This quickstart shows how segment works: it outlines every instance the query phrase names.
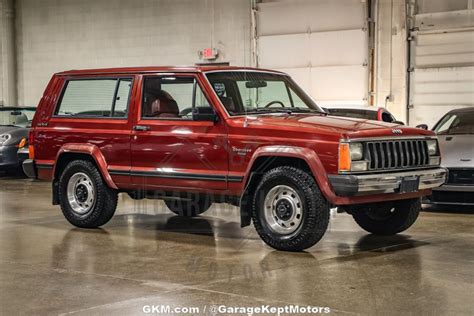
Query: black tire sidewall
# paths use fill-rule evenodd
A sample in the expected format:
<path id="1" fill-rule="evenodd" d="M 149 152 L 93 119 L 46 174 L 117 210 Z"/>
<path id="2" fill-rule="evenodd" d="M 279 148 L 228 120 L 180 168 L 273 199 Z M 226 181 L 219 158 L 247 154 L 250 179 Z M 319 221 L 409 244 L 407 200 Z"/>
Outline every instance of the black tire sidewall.
<path id="1" fill-rule="evenodd" d="M 300 251 L 309 248 L 318 242 L 323 236 L 327 229 L 329 221 L 329 205 L 321 193 L 313 177 L 305 171 L 289 166 L 282 166 L 270 170 L 264 174 L 254 194 L 252 217 L 255 227 L 262 240 L 270 246 L 278 250 L 291 251 Z M 299 227 L 296 231 L 290 234 L 286 235 L 279 234 L 270 229 L 265 220 L 263 205 L 265 197 L 269 190 L 276 185 L 288 185 L 298 193 L 303 204 L 303 217 Z"/>
<path id="2" fill-rule="evenodd" d="M 385 219 L 377 220 L 368 215 L 369 210 L 363 206 L 359 206 L 351 211 L 354 219 L 359 226 L 369 232 L 378 235 L 393 235 L 404 231 L 413 225 L 417 218 L 421 209 L 421 199 L 417 198 L 416 199 L 412 199 L 390 202 L 379 203 L 380 208 L 385 207 L 389 203 L 393 204 L 394 210 L 393 215 Z M 373 204 L 369 208 L 377 208 L 377 204 Z"/>
<path id="3" fill-rule="evenodd" d="M 59 200 L 62 212 L 66 218 L 72 225 L 83 228 L 94 228 L 105 224 L 112 217 L 116 207 L 117 201 L 117 193 L 109 189 L 104 182 L 99 172 L 93 163 L 85 160 L 76 160 L 71 162 L 66 166 L 61 175 L 59 181 Z M 96 196 L 94 205 L 90 211 L 85 215 L 76 214 L 73 210 L 67 198 L 67 186 L 70 178 L 75 174 L 80 172 L 86 174 L 92 181 Z"/>

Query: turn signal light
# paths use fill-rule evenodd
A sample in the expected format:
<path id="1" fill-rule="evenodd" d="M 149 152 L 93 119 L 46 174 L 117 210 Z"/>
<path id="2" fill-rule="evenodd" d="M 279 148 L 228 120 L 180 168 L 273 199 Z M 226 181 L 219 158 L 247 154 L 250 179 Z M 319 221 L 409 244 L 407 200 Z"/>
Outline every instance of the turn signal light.
<path id="1" fill-rule="evenodd" d="M 351 169 L 351 160 L 350 147 L 348 143 L 341 143 L 339 146 L 339 158 L 338 163 L 339 171 L 350 171 Z"/>
<path id="2" fill-rule="evenodd" d="M 25 147 L 25 146 L 27 142 L 26 138 L 22 138 L 20 142 L 17 146 L 18 148 L 22 148 Z"/>
<path id="3" fill-rule="evenodd" d="M 33 147 L 34 141 L 34 133 L 32 129 L 31 129 L 29 133 L 29 148 L 28 146 L 29 154 L 29 159 L 31 159 L 33 160 L 35 156 L 34 145 Z"/>
<path id="4" fill-rule="evenodd" d="M 28 149 L 29 151 L 29 159 L 32 159 L 33 160 L 35 156 L 34 147 L 33 145 L 29 145 Z"/>

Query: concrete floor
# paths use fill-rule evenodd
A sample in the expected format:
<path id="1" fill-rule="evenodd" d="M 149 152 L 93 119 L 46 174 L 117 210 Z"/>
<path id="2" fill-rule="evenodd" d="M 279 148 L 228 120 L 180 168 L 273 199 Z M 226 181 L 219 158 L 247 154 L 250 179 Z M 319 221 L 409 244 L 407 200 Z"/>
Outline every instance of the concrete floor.
<path id="1" fill-rule="evenodd" d="M 252 226 L 240 229 L 237 208 L 219 205 L 198 218 L 189 219 L 172 216 L 160 201 L 135 202 L 124 196 L 119 197 L 119 209 L 112 221 L 101 229 L 83 230 L 69 226 L 57 207 L 50 204 L 50 184 L 31 180 L 0 177 L 0 315 L 30 314 L 55 314 L 68 313 L 82 315 L 100 314 L 143 315 L 143 305 L 199 306 L 209 314 L 210 306 L 214 304 L 249 306 L 294 304 L 329 307 L 336 314 L 474 314 L 474 270 L 474 215 L 438 212 L 423 212 L 417 223 L 403 235 L 381 238 L 369 235 L 357 227 L 349 215 L 333 213 L 329 230 L 322 241 L 305 253 L 288 253 L 275 251 L 261 243 Z"/>

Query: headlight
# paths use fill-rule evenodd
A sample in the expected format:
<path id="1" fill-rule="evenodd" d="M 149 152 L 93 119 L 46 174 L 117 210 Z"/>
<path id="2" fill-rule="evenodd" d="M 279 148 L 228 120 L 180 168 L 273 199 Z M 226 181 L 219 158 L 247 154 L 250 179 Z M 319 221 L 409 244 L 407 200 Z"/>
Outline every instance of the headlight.
<path id="1" fill-rule="evenodd" d="M 348 143 L 342 142 L 339 146 L 339 157 L 338 166 L 339 172 L 360 172 L 368 170 L 368 163 L 366 160 L 362 160 L 364 155 L 364 147 L 362 143 Z"/>
<path id="2" fill-rule="evenodd" d="M 351 171 L 355 172 L 366 171 L 368 170 L 368 161 L 362 160 L 360 161 L 356 161 L 352 162 L 351 167 Z"/>
<path id="3" fill-rule="evenodd" d="M 437 156 L 438 154 L 438 144 L 437 140 L 433 139 L 427 141 L 428 153 L 431 156 Z"/>
<path id="4" fill-rule="evenodd" d="M 6 144 L 6 143 L 11 137 L 11 135 L 9 134 L 3 134 L 1 135 L 0 136 L 0 145 L 2 145 Z"/>
<path id="5" fill-rule="evenodd" d="M 361 160 L 363 157 L 363 144 L 361 143 L 350 143 L 350 152 L 351 160 L 354 161 Z"/>

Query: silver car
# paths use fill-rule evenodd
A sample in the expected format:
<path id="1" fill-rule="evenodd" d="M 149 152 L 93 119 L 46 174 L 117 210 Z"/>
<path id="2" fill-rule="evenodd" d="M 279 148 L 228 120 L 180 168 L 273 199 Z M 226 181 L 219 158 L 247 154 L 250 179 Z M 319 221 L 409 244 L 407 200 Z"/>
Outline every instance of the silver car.
<path id="1" fill-rule="evenodd" d="M 433 194 L 429 198 L 427 202 L 434 204 L 474 205 L 474 108 L 465 108 L 450 111 L 440 119 L 433 129 L 438 135 L 440 149 L 442 157 L 442 166 L 448 168 L 449 172 L 448 180 L 446 184 L 433 190 Z"/>

